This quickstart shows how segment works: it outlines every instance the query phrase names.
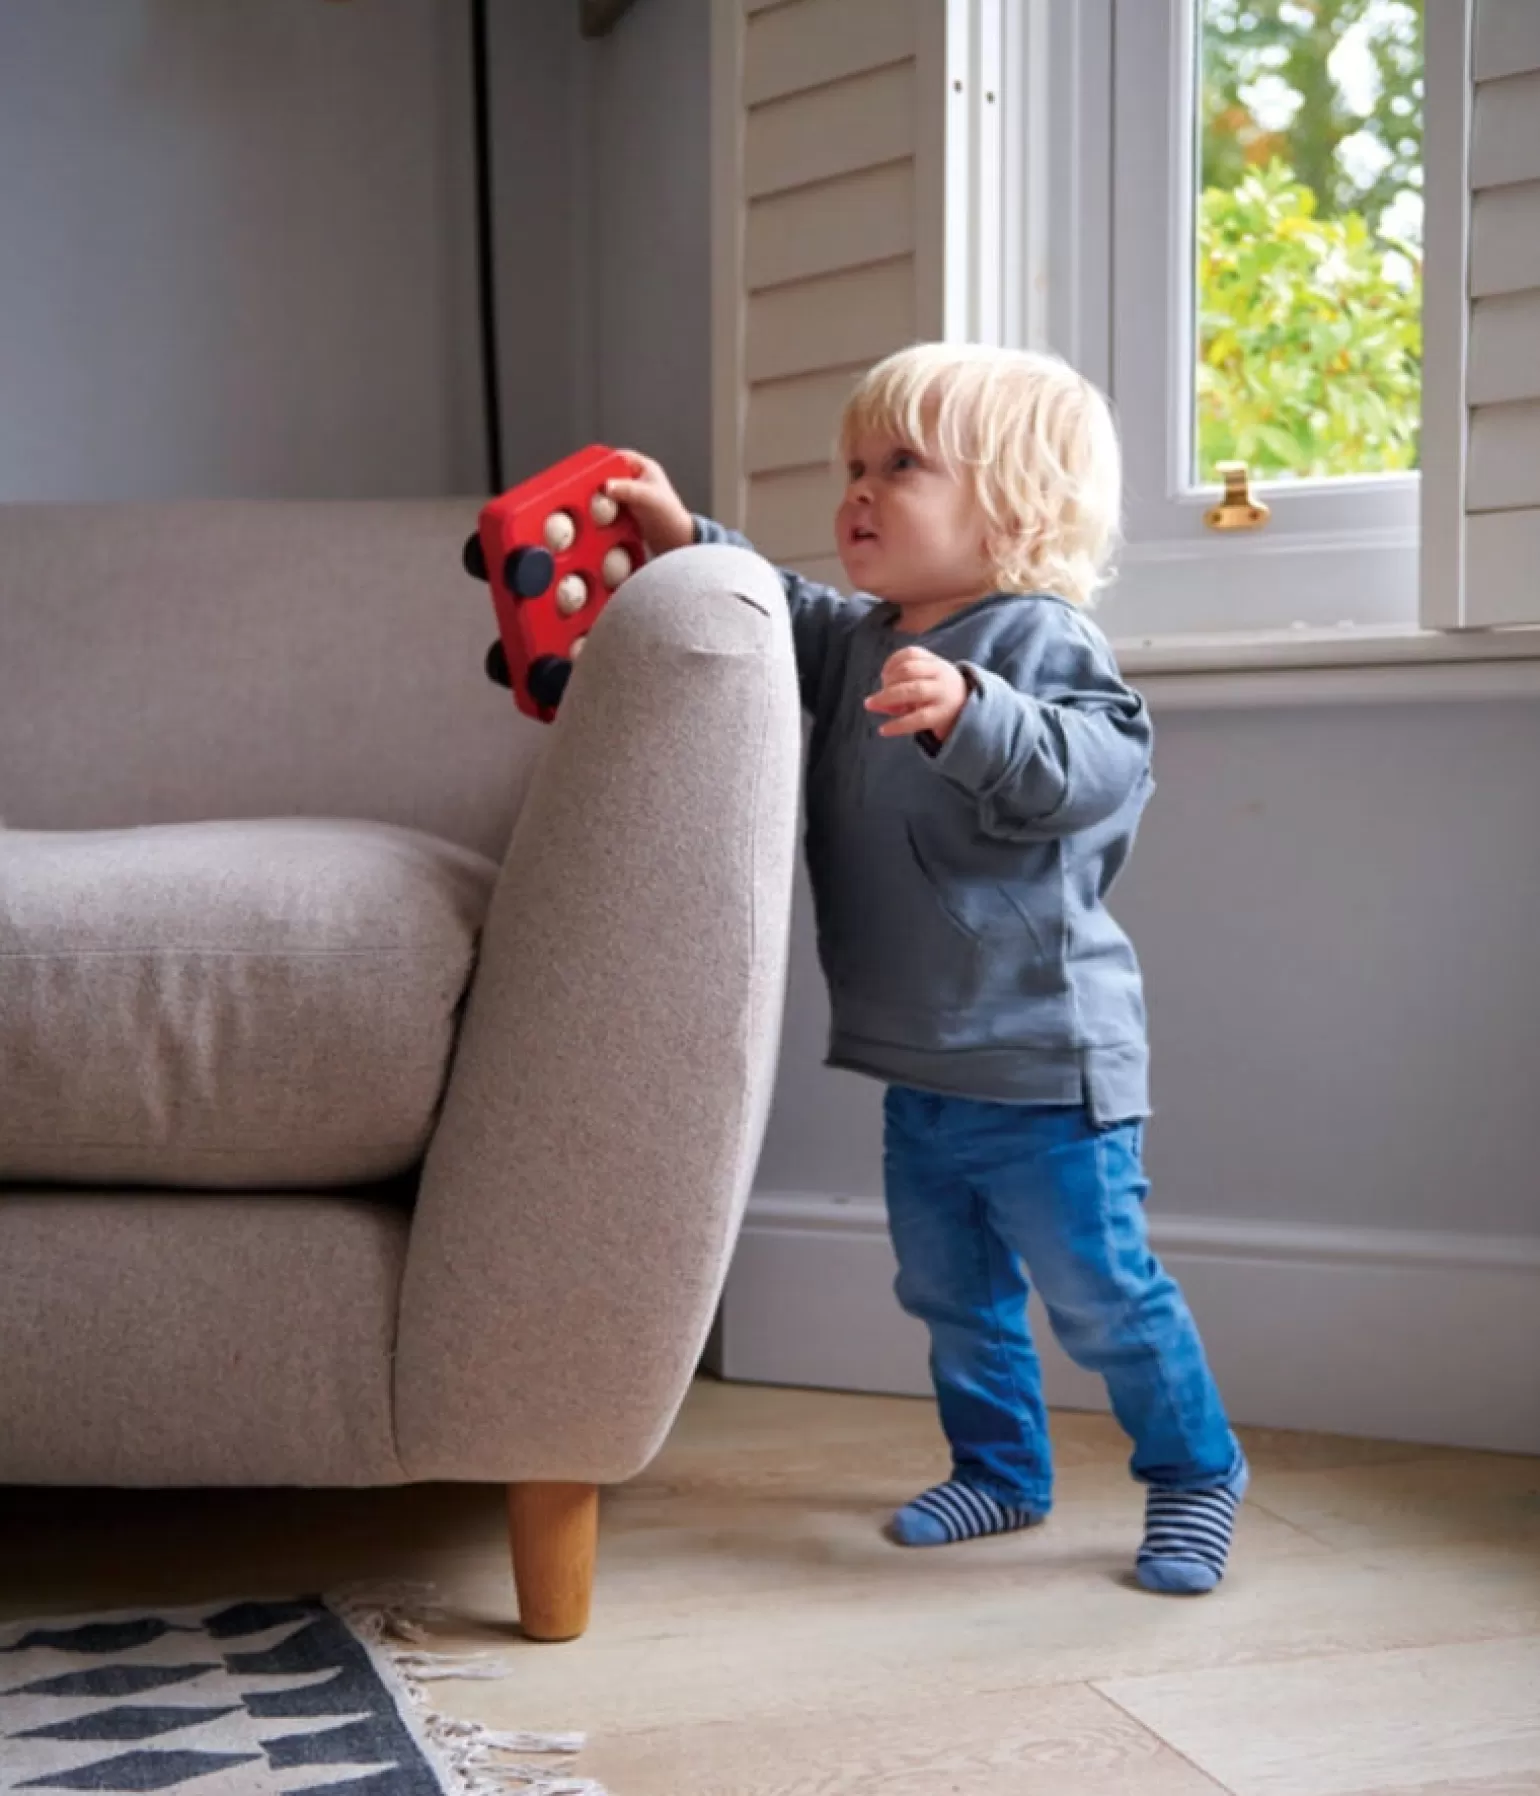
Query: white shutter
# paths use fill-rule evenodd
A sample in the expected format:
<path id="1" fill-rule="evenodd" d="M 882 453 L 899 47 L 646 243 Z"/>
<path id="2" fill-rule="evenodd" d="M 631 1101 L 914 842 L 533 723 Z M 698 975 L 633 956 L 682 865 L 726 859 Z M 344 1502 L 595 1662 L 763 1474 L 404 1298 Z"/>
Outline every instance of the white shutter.
<path id="1" fill-rule="evenodd" d="M 1424 622 L 1467 627 L 1540 624 L 1540 4 L 1535 0 L 1427 0 L 1427 248 L 1424 493 Z"/>
<path id="2" fill-rule="evenodd" d="M 723 521 L 744 529 L 766 555 L 835 581 L 840 577 L 832 540 L 835 432 L 840 406 L 856 376 L 879 357 L 919 337 L 940 335 L 943 286 L 945 0 L 713 0 L 714 227 L 714 510 Z"/>

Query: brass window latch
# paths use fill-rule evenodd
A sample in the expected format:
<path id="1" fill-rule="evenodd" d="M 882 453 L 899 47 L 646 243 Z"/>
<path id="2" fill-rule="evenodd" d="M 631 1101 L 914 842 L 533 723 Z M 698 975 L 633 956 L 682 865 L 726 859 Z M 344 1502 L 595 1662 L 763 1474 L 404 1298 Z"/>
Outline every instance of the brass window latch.
<path id="1" fill-rule="evenodd" d="M 1219 504 L 1205 513 L 1204 522 L 1211 529 L 1218 531 L 1250 530 L 1262 527 L 1270 516 L 1270 507 L 1251 493 L 1248 464 L 1239 460 L 1217 463 L 1216 469 L 1224 484 L 1223 496 Z"/>

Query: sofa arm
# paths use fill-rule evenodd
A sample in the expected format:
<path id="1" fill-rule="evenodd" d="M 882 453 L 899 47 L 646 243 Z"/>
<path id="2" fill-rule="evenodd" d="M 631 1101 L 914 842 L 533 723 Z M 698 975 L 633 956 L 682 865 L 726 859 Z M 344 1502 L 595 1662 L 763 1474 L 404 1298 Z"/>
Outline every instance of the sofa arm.
<path id="1" fill-rule="evenodd" d="M 397 1442 L 411 1478 L 614 1483 L 637 1472 L 660 1446 L 693 1374 L 725 1277 L 768 1113 L 784 997 L 800 742 L 794 658 L 781 584 L 770 566 L 741 549 L 696 546 L 651 562 L 610 602 L 592 635 L 522 809 L 491 905 L 445 1104 L 427 1156 L 404 1279 L 396 1367 Z"/>

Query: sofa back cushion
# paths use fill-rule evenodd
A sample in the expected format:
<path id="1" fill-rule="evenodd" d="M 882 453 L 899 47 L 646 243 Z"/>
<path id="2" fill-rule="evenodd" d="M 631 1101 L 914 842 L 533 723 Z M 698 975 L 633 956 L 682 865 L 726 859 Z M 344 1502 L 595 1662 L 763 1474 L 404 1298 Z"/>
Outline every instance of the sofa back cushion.
<path id="1" fill-rule="evenodd" d="M 195 502 L 0 506 L 0 818 L 13 827 L 78 829 L 192 820 L 293 815 L 361 817 L 418 828 L 497 857 L 505 843 L 543 727 L 520 718 L 508 694 L 487 682 L 482 662 L 496 631 L 486 587 L 465 575 L 459 558 L 480 502 L 472 499 L 377 502 Z"/>
<path id="2" fill-rule="evenodd" d="M 79 833 L 0 830 L 0 1181 L 234 1189 L 323 1188 L 393 1178 L 421 1157 L 436 1116 L 495 866 L 472 851 L 411 831 L 365 823 L 285 819 Z"/>

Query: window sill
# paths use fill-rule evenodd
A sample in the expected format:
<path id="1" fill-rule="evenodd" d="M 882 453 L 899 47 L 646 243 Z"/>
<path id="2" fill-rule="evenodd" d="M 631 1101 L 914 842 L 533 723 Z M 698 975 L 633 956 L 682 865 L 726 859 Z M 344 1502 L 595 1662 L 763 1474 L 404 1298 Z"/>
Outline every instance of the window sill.
<path id="1" fill-rule="evenodd" d="M 1249 632 L 1114 639 L 1113 646 L 1123 673 L 1162 709 L 1249 709 L 1259 707 L 1540 697 L 1540 628 L 1439 633 L 1406 626 Z"/>

